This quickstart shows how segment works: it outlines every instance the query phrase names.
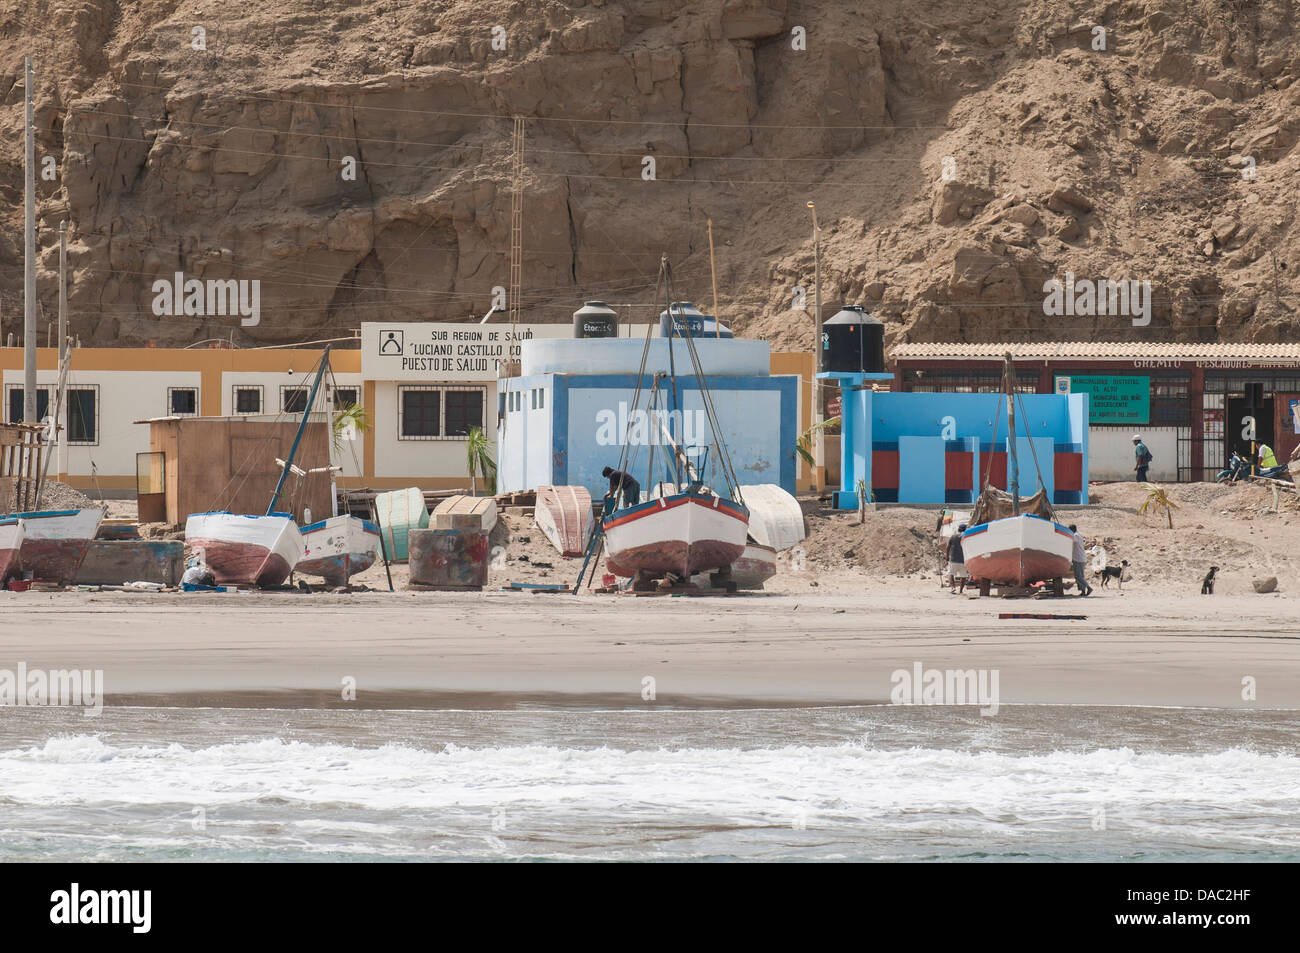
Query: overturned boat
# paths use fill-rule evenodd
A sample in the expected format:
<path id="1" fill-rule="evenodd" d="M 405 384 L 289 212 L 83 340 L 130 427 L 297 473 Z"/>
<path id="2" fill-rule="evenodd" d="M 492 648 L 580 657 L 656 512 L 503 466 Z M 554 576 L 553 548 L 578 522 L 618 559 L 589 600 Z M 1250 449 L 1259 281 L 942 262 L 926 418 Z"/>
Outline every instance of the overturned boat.
<path id="1" fill-rule="evenodd" d="M 534 520 L 553 547 L 563 556 L 570 557 L 581 556 L 591 535 L 594 519 L 590 492 L 584 486 L 544 485 L 537 488 Z"/>

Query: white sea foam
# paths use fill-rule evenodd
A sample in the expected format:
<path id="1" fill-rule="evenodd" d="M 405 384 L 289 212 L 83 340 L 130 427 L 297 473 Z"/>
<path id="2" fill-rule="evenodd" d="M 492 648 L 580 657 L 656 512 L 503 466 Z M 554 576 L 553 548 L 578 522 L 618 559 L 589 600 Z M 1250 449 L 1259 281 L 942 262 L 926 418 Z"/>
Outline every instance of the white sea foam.
<path id="1" fill-rule="evenodd" d="M 1013 754 L 925 748 L 878 750 L 862 743 L 734 749 L 689 748 L 662 750 L 577 749 L 535 745 L 420 749 L 398 744 L 364 748 L 269 739 L 191 748 L 175 745 L 111 745 L 92 735 L 52 738 L 42 745 L 0 752 L 0 797 L 21 805 L 229 805 L 278 799 L 302 807 L 348 807 L 366 811 L 487 809 L 504 805 L 518 811 L 570 811 L 618 816 L 688 813 L 762 824 L 800 810 L 828 821 L 976 816 L 1044 820 L 1105 807 L 1112 821 L 1159 824 L 1208 813 L 1280 815 L 1300 813 L 1300 757 L 1235 748 L 1206 754 L 1137 753 L 1127 748 L 1039 754 Z M 1297 843 L 1300 819 L 1275 826 L 1277 836 Z"/>

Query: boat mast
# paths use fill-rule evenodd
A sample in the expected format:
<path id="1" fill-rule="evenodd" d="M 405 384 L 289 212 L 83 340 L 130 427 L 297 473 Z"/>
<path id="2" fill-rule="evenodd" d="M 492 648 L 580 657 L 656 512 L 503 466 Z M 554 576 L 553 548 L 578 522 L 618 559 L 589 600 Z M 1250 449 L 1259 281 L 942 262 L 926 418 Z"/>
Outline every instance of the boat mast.
<path id="1" fill-rule="evenodd" d="M 323 378 L 329 367 L 329 345 L 326 345 L 322 355 L 320 365 L 304 408 L 303 414 L 288 455 L 265 515 L 270 517 L 275 510 L 307 424 Z"/>
<path id="2" fill-rule="evenodd" d="M 1014 383 L 1014 371 L 1011 352 L 1004 354 L 1004 387 L 1006 395 L 1008 416 L 1008 441 L 1009 487 L 1012 497 L 1014 515 L 1020 515 L 1018 456 L 1016 448 L 1015 406 Z"/>
<path id="3" fill-rule="evenodd" d="M 671 267 L 665 255 L 663 261 L 666 294 L 667 298 L 669 367 L 670 385 L 669 420 L 674 419 L 674 413 L 680 418 L 678 395 L 678 383 L 675 369 L 674 346 L 674 334 L 676 322 L 675 304 L 671 287 Z M 683 491 L 681 468 L 676 454 L 673 454 L 673 467 L 677 491 Z"/>

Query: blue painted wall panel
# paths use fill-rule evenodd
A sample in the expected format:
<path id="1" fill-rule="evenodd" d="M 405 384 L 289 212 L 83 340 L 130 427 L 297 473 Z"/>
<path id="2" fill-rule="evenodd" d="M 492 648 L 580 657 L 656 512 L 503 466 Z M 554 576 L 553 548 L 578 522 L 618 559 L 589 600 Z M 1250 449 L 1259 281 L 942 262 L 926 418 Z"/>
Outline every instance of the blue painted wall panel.
<path id="1" fill-rule="evenodd" d="M 900 466 L 898 501 L 906 503 L 929 503 L 945 498 L 945 441 L 939 436 L 916 437 L 912 436 L 901 436 L 898 441 Z"/>
<path id="2" fill-rule="evenodd" d="M 512 427 L 509 421 L 498 446 L 504 475 L 501 491 L 529 490 L 545 483 L 584 485 L 597 497 L 604 494 L 608 481 L 600 475 L 603 466 L 618 466 L 625 440 L 635 444 L 625 465 L 645 486 L 667 477 L 670 451 L 658 428 L 635 416 L 636 374 L 548 375 L 516 378 L 512 385 L 526 392 L 541 386 L 547 393 L 545 408 L 533 413 L 529 396 L 527 427 Z M 793 376 L 708 378 L 707 384 L 733 466 L 740 483 L 776 483 L 791 492 L 795 491 L 797 420 L 797 378 Z M 679 414 L 671 419 L 672 436 L 678 441 L 699 446 L 715 441 L 696 381 L 682 377 L 678 385 Z M 668 412 L 671 403 L 665 382 L 661 382 L 655 408 Z M 653 378 L 643 378 L 640 408 L 645 409 L 654 385 Z M 707 462 L 717 484 L 722 485 L 713 449 Z M 647 474 L 653 450 L 655 472 Z M 537 440 L 539 431 L 547 435 L 544 441 Z"/>

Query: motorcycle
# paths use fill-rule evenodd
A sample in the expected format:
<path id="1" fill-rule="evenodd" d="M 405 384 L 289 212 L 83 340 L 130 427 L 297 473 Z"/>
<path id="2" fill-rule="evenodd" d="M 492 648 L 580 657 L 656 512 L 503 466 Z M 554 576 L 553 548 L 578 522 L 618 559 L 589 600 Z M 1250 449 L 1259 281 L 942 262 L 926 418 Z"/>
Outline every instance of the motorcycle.
<path id="1" fill-rule="evenodd" d="M 1233 482 L 1244 478 L 1250 471 L 1250 462 L 1234 450 L 1231 454 L 1227 467 L 1219 472 L 1216 478 L 1216 482 Z"/>

